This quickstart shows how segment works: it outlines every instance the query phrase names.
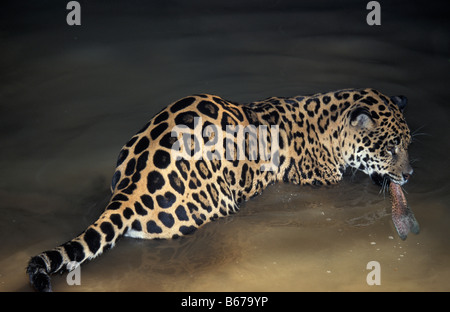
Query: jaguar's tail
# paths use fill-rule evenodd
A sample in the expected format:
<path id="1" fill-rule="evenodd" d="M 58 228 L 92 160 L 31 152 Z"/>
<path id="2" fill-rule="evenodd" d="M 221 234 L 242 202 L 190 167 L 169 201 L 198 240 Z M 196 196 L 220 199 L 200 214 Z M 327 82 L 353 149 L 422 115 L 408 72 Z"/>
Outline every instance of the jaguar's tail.
<path id="1" fill-rule="evenodd" d="M 125 220 L 118 214 L 116 210 L 106 210 L 95 223 L 91 225 L 81 234 L 72 240 L 65 243 L 51 250 L 45 251 L 31 258 L 28 264 L 26 271 L 29 276 L 32 286 L 38 291 L 48 292 L 52 291 L 50 275 L 58 272 L 71 271 L 87 260 L 89 260 L 98 256 L 108 249 L 114 246 L 118 238 L 122 236 L 126 231 L 128 227 Z"/>

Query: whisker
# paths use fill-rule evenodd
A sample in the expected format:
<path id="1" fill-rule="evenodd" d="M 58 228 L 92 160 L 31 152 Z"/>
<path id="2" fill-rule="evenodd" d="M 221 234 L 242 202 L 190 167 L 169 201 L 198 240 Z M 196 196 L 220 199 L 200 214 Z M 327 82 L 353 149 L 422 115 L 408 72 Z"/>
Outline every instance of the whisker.
<path id="1" fill-rule="evenodd" d="M 381 187 L 379 193 L 380 196 L 383 192 L 384 184 L 384 178 L 381 184 Z"/>
<path id="2" fill-rule="evenodd" d="M 423 125 L 413 131 L 411 134 L 411 136 L 414 136 L 418 134 L 418 131 L 423 130 L 421 129 L 425 128 L 426 125 Z M 427 133 L 422 133 L 425 134 Z"/>
<path id="3" fill-rule="evenodd" d="M 418 132 L 421 130 L 426 126 L 424 125 L 418 128 L 414 131 L 411 134 L 411 138 L 413 142 L 421 142 L 416 138 L 419 136 L 432 136 L 432 135 L 425 132 Z"/>
<path id="4" fill-rule="evenodd" d="M 389 188 L 389 184 L 390 182 L 388 178 L 385 178 L 384 194 L 384 198 L 386 198 L 386 193 L 388 193 Z"/>
<path id="5" fill-rule="evenodd" d="M 423 133 L 419 133 L 413 136 L 411 136 L 412 143 L 417 143 L 415 142 L 422 143 L 422 141 L 417 138 L 420 136 L 430 136 L 430 137 L 433 135 L 429 134 Z"/>
<path id="6" fill-rule="evenodd" d="M 420 161 L 420 158 L 412 158 L 414 159 L 410 159 L 410 164 L 412 164 Z"/>
<path id="7" fill-rule="evenodd" d="M 386 197 L 386 190 L 387 190 L 389 186 L 388 185 L 388 179 L 385 177 L 383 177 L 383 180 L 380 191 L 379 192 L 380 196 L 382 193 L 383 195 L 384 200 Z"/>
<path id="8" fill-rule="evenodd" d="M 408 193 L 402 185 L 401 187 L 404 193 L 408 194 Z"/>
<path id="9" fill-rule="evenodd" d="M 431 134 L 423 132 L 419 132 L 421 133 L 415 133 L 411 135 L 413 138 L 417 136 L 432 136 Z"/>

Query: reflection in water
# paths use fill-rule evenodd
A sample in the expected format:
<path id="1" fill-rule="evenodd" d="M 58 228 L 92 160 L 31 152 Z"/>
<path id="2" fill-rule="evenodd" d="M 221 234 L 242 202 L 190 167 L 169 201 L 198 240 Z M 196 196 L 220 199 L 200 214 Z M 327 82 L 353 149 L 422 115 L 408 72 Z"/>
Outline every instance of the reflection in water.
<path id="1" fill-rule="evenodd" d="M 202 92 L 215 93 L 234 101 L 247 102 L 271 96 L 291 96 L 351 87 L 375 87 L 387 94 L 405 94 L 409 99 L 406 116 L 412 131 L 419 129 L 410 151 L 416 173 L 405 188 L 407 200 L 421 225 L 420 235 L 409 235 L 405 242 L 399 239 L 392 224 L 389 198 L 364 175 L 350 173 L 339 185 L 317 188 L 278 184 L 243 205 L 239 214 L 208 224 L 191 236 L 169 241 L 145 241 L 123 238 L 115 248 L 81 268 L 81 286 L 67 286 L 64 275 L 53 277 L 54 289 L 64 291 L 116 290 L 177 291 L 207 291 L 404 290 L 450 290 L 449 221 L 450 185 L 448 181 L 449 126 L 448 91 L 449 76 L 448 31 L 437 15 L 431 22 L 411 9 L 405 12 L 383 4 L 384 15 L 380 28 L 365 26 L 365 9 L 349 0 L 347 9 L 334 8 L 284 6 L 276 1 L 266 1 L 256 12 L 238 3 L 223 10 L 217 5 L 190 8 L 167 7 L 101 11 L 91 5 L 80 29 L 45 26 L 43 16 L 53 25 L 53 11 L 40 10 L 34 17 L 42 27 L 32 31 L 16 20 L 0 35 L 7 48 L 2 50 L 2 72 L 0 87 L 0 133 L 2 178 L 0 182 L 0 237 L 0 291 L 30 290 L 24 268 L 30 256 L 62 243 L 78 234 L 100 214 L 108 200 L 108 186 L 117 154 L 123 143 L 165 105 L 185 95 Z M 381 264 L 381 286 L 368 286 L 366 264 L 373 259 Z M 121 11 L 120 22 L 111 16 Z"/>

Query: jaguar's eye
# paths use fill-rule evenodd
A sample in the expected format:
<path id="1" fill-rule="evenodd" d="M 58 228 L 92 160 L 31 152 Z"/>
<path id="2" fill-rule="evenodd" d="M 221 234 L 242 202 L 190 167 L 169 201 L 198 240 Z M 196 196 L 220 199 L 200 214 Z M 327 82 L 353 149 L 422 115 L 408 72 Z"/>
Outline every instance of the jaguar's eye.
<path id="1" fill-rule="evenodd" d="M 392 155 L 392 156 L 396 155 L 396 149 L 397 149 L 395 145 L 391 145 L 391 144 L 387 146 L 387 149 L 388 153 Z"/>
<path id="2" fill-rule="evenodd" d="M 400 145 L 401 141 L 399 137 L 396 137 L 389 141 L 389 142 L 386 148 L 387 152 L 391 155 L 393 156 L 397 154 L 399 143 Z"/>

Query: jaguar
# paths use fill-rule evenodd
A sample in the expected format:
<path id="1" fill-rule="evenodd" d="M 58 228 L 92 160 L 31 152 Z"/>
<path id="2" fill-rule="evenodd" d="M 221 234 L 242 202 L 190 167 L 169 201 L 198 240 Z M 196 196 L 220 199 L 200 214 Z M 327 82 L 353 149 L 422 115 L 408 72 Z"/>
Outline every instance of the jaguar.
<path id="1" fill-rule="evenodd" d="M 408 149 L 412 136 L 402 113 L 408 100 L 403 96 L 387 96 L 372 88 L 361 89 L 347 89 L 305 96 L 283 97 L 271 97 L 261 101 L 243 104 L 228 101 L 216 95 L 202 94 L 185 97 L 171 104 L 158 113 L 124 145 L 118 156 L 116 170 L 112 177 L 110 201 L 98 219 L 77 237 L 55 248 L 41 253 L 31 258 L 26 271 L 33 287 L 39 291 L 52 291 L 50 275 L 59 272 L 71 271 L 83 263 L 98 256 L 114 246 L 121 236 L 145 239 L 170 239 L 190 234 L 206 223 L 239 211 L 240 204 L 261 193 L 267 186 L 281 181 L 302 185 L 325 185 L 334 184 L 342 180 L 344 172 L 349 167 L 366 173 L 378 186 L 390 182 L 401 186 L 408 181 L 413 171 L 408 158 Z"/>

